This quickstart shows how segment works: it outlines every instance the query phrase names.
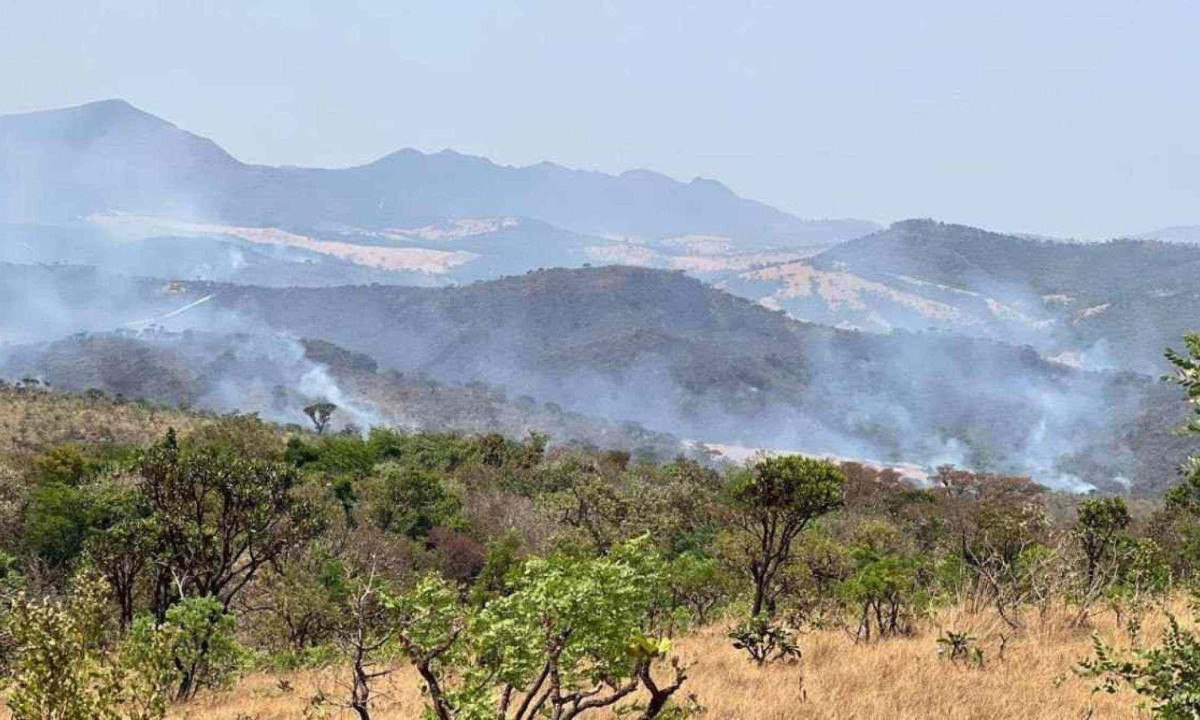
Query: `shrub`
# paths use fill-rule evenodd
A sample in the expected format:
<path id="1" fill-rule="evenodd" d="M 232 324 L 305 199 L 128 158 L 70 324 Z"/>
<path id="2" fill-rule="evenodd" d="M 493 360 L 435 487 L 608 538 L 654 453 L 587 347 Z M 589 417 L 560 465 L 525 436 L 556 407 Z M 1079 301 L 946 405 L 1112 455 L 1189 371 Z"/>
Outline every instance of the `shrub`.
<path id="1" fill-rule="evenodd" d="M 1189 720 L 1200 717 L 1200 640 L 1193 631 L 1183 629 L 1175 617 L 1171 617 L 1158 647 L 1121 652 L 1105 644 L 1097 637 L 1093 638 L 1095 656 L 1083 662 L 1080 667 L 1082 674 L 1102 678 L 1097 690 L 1114 693 L 1123 686 L 1148 699 L 1153 717 L 1165 720 Z"/>
<path id="2" fill-rule="evenodd" d="M 165 716 L 170 701 L 169 684 L 174 675 L 166 634 L 149 630 L 140 638 L 113 644 L 105 618 L 111 595 L 105 582 L 93 575 L 79 577 L 65 603 L 49 600 L 31 601 L 21 594 L 13 602 L 7 625 L 15 646 L 8 705 L 15 720 L 157 720 Z"/>
<path id="3" fill-rule="evenodd" d="M 756 616 L 733 629 L 728 636 L 734 640 L 733 645 L 736 649 L 745 651 L 753 662 L 760 667 L 773 662 L 795 662 L 801 659 L 802 653 L 795 640 L 795 632 L 784 625 L 772 622 L 760 616 Z"/>

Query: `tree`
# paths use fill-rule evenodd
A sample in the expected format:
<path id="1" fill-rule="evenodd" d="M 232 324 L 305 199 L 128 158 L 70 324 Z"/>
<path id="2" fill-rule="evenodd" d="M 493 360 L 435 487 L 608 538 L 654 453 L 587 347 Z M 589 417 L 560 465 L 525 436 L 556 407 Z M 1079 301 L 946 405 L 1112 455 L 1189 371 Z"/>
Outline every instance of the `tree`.
<path id="1" fill-rule="evenodd" d="M 1111 558 L 1119 542 L 1122 533 L 1128 526 L 1131 520 L 1125 501 L 1120 497 L 1085 499 L 1079 507 L 1075 528 L 1075 532 L 1085 563 L 1085 573 L 1086 587 L 1090 588 L 1095 585 L 1099 573 L 1103 564 Z"/>
<path id="2" fill-rule="evenodd" d="M 271 572 L 266 573 L 247 590 L 237 605 L 255 618 L 249 626 L 256 639 L 268 648 L 290 654 L 294 661 L 301 662 L 309 652 L 329 642 L 345 614 L 345 605 L 350 589 L 348 582 L 350 574 L 344 562 L 333 554 L 324 542 L 315 542 L 297 552 L 291 553 Z"/>
<path id="3" fill-rule="evenodd" d="M 1186 351 L 1182 353 L 1171 349 L 1165 350 L 1165 356 L 1174 368 L 1174 373 L 1171 379 L 1177 384 L 1184 388 L 1188 402 L 1194 407 L 1195 416 L 1186 428 L 1190 431 L 1196 433 L 1200 433 L 1200 333 L 1188 333 L 1184 338 Z"/>
<path id="4" fill-rule="evenodd" d="M 303 410 L 313 424 L 318 435 L 323 435 L 333 414 L 339 407 L 331 402 L 319 402 L 305 407 Z"/>
<path id="5" fill-rule="evenodd" d="M 11 606 L 6 629 L 13 643 L 13 662 L 7 669 L 11 676 L 7 702 L 14 720 L 159 720 L 164 717 L 170 702 L 169 682 L 173 675 L 170 655 L 166 650 L 166 634 L 155 630 L 139 639 L 116 643 L 105 619 L 111 595 L 105 582 L 93 573 L 77 576 L 65 601 L 31 600 L 18 594 Z"/>
<path id="6" fill-rule="evenodd" d="M 792 559 L 793 545 L 798 535 L 816 519 L 840 506 L 845 479 L 841 471 L 831 463 L 796 455 L 762 459 L 748 472 L 741 474 L 730 489 L 734 523 L 752 539 L 747 551 L 749 569 L 754 585 L 754 593 L 751 616 L 774 615 L 780 573 Z"/>
<path id="7" fill-rule="evenodd" d="M 164 626 L 171 631 L 170 652 L 177 674 L 176 699 L 183 700 L 192 698 L 200 689 L 221 687 L 234 677 L 241 665 L 242 651 L 235 638 L 235 620 L 214 597 L 186 597 L 167 610 Z M 147 618 L 142 622 L 147 623 L 151 620 Z"/>
<path id="8" fill-rule="evenodd" d="M 155 611 L 160 620 L 173 602 L 187 596 L 216 598 L 225 609 L 263 566 L 273 562 L 286 551 L 304 543 L 318 532 L 321 520 L 314 507 L 294 496 L 299 477 L 295 469 L 285 464 L 247 458 L 214 448 L 188 446 L 174 447 L 168 444 L 151 448 L 140 457 L 135 466 L 138 487 L 144 495 L 159 538 L 153 557 L 156 573 Z"/>
<path id="9" fill-rule="evenodd" d="M 338 704 L 351 710 L 362 720 L 369 720 L 374 696 L 374 682 L 391 673 L 388 650 L 395 635 L 387 596 L 383 594 L 383 582 L 373 565 L 361 573 L 354 573 L 347 583 L 347 589 L 342 599 L 343 617 L 336 630 L 336 641 L 343 653 L 350 658 L 351 676 L 348 686 L 348 700 Z"/>
<path id="10" fill-rule="evenodd" d="M 653 678 L 651 663 L 669 653 L 669 643 L 649 636 L 649 620 L 666 591 L 661 561 L 646 549 L 645 540 L 618 546 L 610 556 L 587 560 L 566 556 L 527 560 L 509 594 L 490 600 L 480 609 L 459 601 L 457 589 L 435 576 L 427 577 L 411 591 L 393 600 L 398 640 L 426 685 L 430 715 L 440 720 L 531 720 L 543 717 L 568 720 L 618 705 L 643 687 L 651 697 L 637 717 L 647 720 L 663 715 L 671 697 L 686 681 L 686 668 L 675 662 L 672 682 L 661 684 Z"/>
<path id="11" fill-rule="evenodd" d="M 856 639 L 870 640 L 873 634 L 878 639 L 911 633 L 914 616 L 928 603 L 928 595 L 920 580 L 926 568 L 920 557 L 905 546 L 899 530 L 885 521 L 869 521 L 858 528 L 856 541 L 850 552 L 854 570 L 842 584 L 841 591 L 858 609 L 859 618 Z"/>
<path id="12" fill-rule="evenodd" d="M 151 518 L 138 518 L 124 520 L 92 536 L 86 546 L 87 558 L 95 568 L 103 574 L 111 587 L 119 608 L 121 627 L 127 630 L 133 622 L 135 613 L 134 598 L 139 579 L 149 566 L 158 543 L 157 527 Z"/>
<path id="13" fill-rule="evenodd" d="M 438 473 L 388 462 L 380 467 L 375 482 L 378 486 L 376 499 L 371 506 L 371 516 L 378 528 L 414 539 L 426 539 L 433 528 L 454 523 L 461 505 L 457 497 L 447 489 Z"/>
<path id="14" fill-rule="evenodd" d="M 673 602 L 677 606 L 685 607 L 694 620 L 701 625 L 708 624 L 711 614 L 730 594 L 730 579 L 727 572 L 716 559 L 703 556 L 695 552 L 685 552 L 671 562 L 668 569 L 669 581 Z"/>
<path id="15" fill-rule="evenodd" d="M 1045 575 L 1046 561 L 1054 554 L 1047 551 L 1045 543 L 1048 520 L 1043 502 L 1044 490 L 1026 477 L 976 473 L 942 465 L 933 477 L 938 507 L 945 518 L 947 531 L 965 571 L 962 578 L 972 583 L 969 592 L 973 607 L 990 602 L 1006 622 L 1015 629 L 1021 626 L 1020 614 L 1014 611 L 1036 590 L 1036 580 Z"/>

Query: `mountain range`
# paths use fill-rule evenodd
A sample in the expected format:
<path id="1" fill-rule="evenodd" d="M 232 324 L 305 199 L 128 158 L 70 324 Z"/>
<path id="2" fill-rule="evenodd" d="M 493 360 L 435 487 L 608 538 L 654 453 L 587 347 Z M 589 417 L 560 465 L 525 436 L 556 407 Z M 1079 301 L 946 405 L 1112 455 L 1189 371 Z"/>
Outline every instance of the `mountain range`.
<path id="1" fill-rule="evenodd" d="M 521 433 L 542 427 L 577 442 L 681 452 L 707 448 L 776 448 L 929 467 L 942 463 L 1026 474 L 1061 487 L 1157 491 L 1170 484 L 1193 443 L 1174 434 L 1187 408 L 1164 382 L 1163 350 L 1191 329 L 1200 291 L 1200 246 L 1149 239 L 1074 244 L 924 220 L 905 220 L 883 228 L 867 222 L 806 220 L 736 195 L 715 180 L 681 182 L 644 170 L 611 175 L 544 164 L 515 168 L 449 151 L 431 154 L 405 149 L 358 168 L 320 169 L 245 165 L 211 142 L 116 100 L 0 120 L 0 375 L 42 377 L 65 389 L 102 391 L 218 410 L 253 409 L 285 422 L 303 422 L 302 403 L 328 398 L 342 407 L 342 423 Z"/>
<path id="2" fill-rule="evenodd" d="M 35 250 L 42 240 L 28 226 L 95 225 L 125 240 L 170 237 L 287 248 L 320 259 L 333 259 L 398 276 L 396 280 L 458 281 L 493 277 L 534 267 L 640 257 L 668 265 L 746 266 L 755 257 L 793 257 L 876 229 L 875 224 L 851 220 L 807 220 L 739 196 L 717 181 L 699 178 L 684 183 L 644 169 L 615 175 L 572 169 L 551 163 L 516 168 L 447 150 L 432 155 L 406 148 L 359 167 L 328 169 L 247 165 L 213 143 L 116 99 L 71 108 L 0 117 L 0 223 L 27 228 L 23 242 Z M 227 279 L 210 266 L 201 271 L 211 279 Z"/>

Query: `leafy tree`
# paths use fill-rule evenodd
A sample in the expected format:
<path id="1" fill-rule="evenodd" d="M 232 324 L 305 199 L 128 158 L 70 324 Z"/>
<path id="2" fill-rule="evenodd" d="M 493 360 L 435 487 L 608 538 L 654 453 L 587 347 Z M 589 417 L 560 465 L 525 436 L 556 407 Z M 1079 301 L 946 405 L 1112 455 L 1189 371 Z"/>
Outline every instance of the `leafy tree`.
<path id="1" fill-rule="evenodd" d="M 877 638 L 908 634 L 912 631 L 913 616 L 928 599 L 919 581 L 920 562 L 917 558 L 875 547 L 861 546 L 852 551 L 856 566 L 855 573 L 845 582 L 844 591 L 859 608 L 857 637 L 870 641 L 873 630 Z"/>
<path id="2" fill-rule="evenodd" d="M 314 427 L 318 435 L 323 435 L 333 414 L 338 408 L 335 404 L 328 402 L 318 402 L 303 408 L 304 413 L 308 416 Z"/>
<path id="3" fill-rule="evenodd" d="M 652 697 L 638 717 L 658 718 L 686 678 L 686 670 L 676 663 L 674 681 L 661 686 L 651 675 L 651 662 L 667 653 L 670 645 L 647 636 L 647 622 L 665 590 L 661 562 L 645 549 L 645 541 L 617 547 L 611 556 L 587 560 L 562 556 L 528 560 L 509 594 L 494 599 L 477 610 L 458 602 L 456 590 L 438 578 L 426 578 L 412 591 L 392 601 L 398 624 L 397 637 L 425 682 L 432 715 L 440 720 L 529 720 L 540 716 L 566 720 L 616 705 L 644 686 Z"/>
<path id="4" fill-rule="evenodd" d="M 182 597 L 213 597 L 225 608 L 264 566 L 313 537 L 320 530 L 320 517 L 311 504 L 298 498 L 294 491 L 300 479 L 294 468 L 284 464 L 247 458 L 214 448 L 164 444 L 147 450 L 134 466 L 138 485 L 157 529 L 158 543 L 153 557 L 156 571 L 156 613 L 163 618 L 168 607 Z"/>
<path id="5" fill-rule="evenodd" d="M 854 569 L 841 586 L 841 592 L 857 610 L 858 622 L 856 637 L 864 640 L 909 634 L 913 628 L 913 620 L 929 602 L 928 583 L 922 581 L 929 575 L 927 564 L 905 544 L 898 528 L 886 521 L 872 520 L 861 525 L 856 532 L 856 540 L 849 553 Z"/>
<path id="6" fill-rule="evenodd" d="M 1118 545 L 1122 533 L 1128 526 L 1131 519 L 1125 501 L 1118 497 L 1086 499 L 1079 506 L 1075 529 L 1075 533 L 1085 562 L 1086 582 L 1089 587 L 1093 585 L 1102 565 L 1110 559 Z"/>
<path id="7" fill-rule="evenodd" d="M 171 675 L 171 664 L 160 635 L 146 636 L 146 643 L 114 643 L 105 618 L 110 596 L 105 582 L 92 574 L 77 577 L 65 602 L 47 600 L 33 601 L 20 594 L 12 603 L 6 628 L 15 646 L 8 705 L 14 720 L 158 720 L 165 716 L 171 696 L 163 690 L 164 680 Z"/>
<path id="8" fill-rule="evenodd" d="M 123 520 L 92 535 L 86 546 L 86 555 L 91 565 L 104 575 L 112 590 L 120 612 L 121 627 L 127 630 L 133 621 L 135 613 L 135 594 L 139 581 L 152 562 L 158 543 L 158 528 L 152 518 L 141 517 Z"/>
<path id="9" fill-rule="evenodd" d="M 348 600 L 350 574 L 344 562 L 327 548 L 325 543 L 318 541 L 282 561 L 276 571 L 264 574 L 238 602 L 238 607 L 255 618 L 249 627 L 263 646 L 288 653 L 287 662 L 303 662 L 307 654 L 331 640 L 344 615 L 345 604 Z"/>
<path id="10" fill-rule="evenodd" d="M 1083 562 L 1083 574 L 1077 590 L 1077 600 L 1079 607 L 1075 622 L 1080 625 L 1086 621 L 1092 604 L 1109 590 L 1118 578 L 1121 563 L 1120 552 L 1124 546 L 1124 532 L 1131 520 L 1125 501 L 1119 497 L 1086 499 L 1080 504 L 1074 529 L 1074 533 Z"/>
<path id="11" fill-rule="evenodd" d="M 222 687 L 234 678 L 243 661 L 243 652 L 235 637 L 235 619 L 215 597 L 187 597 L 168 609 L 164 624 L 170 631 L 170 651 L 177 674 L 176 698 L 181 700 L 193 697 L 200 689 Z M 144 618 L 140 627 L 135 628 L 134 637 L 138 637 L 140 633 L 150 632 L 150 618 Z"/>
<path id="12" fill-rule="evenodd" d="M 1172 380 L 1183 388 L 1186 394 L 1187 401 L 1194 407 L 1195 416 L 1186 428 L 1190 431 L 1196 433 L 1200 433 L 1200 333 L 1191 333 L 1184 336 L 1185 352 L 1179 352 L 1172 349 L 1167 349 L 1164 354 L 1173 367 L 1174 371 Z"/>
<path id="13" fill-rule="evenodd" d="M 380 467 L 375 480 L 376 496 L 371 508 L 371 514 L 376 526 L 383 530 L 400 534 L 413 539 L 425 539 L 434 527 L 456 523 L 460 505 L 458 498 L 445 487 L 440 476 L 434 472 L 388 462 Z"/>
<path id="14" fill-rule="evenodd" d="M 777 583 L 780 573 L 792 559 L 793 545 L 797 537 L 811 522 L 841 505 L 844 476 L 832 463 L 796 455 L 762 459 L 748 472 L 740 474 L 730 489 L 734 523 L 752 539 L 747 551 L 749 570 L 755 586 L 751 614 L 756 617 L 762 614 L 773 615 L 776 608 Z"/>
<path id="15" fill-rule="evenodd" d="M 685 607 L 696 622 L 703 625 L 708 623 L 714 610 L 732 594 L 730 578 L 725 568 L 714 558 L 706 557 L 696 552 L 686 552 L 671 561 L 668 567 L 668 579 L 674 604 Z"/>
<path id="16" fill-rule="evenodd" d="M 510 588 L 510 578 L 521 565 L 521 539 L 515 532 L 509 531 L 499 537 L 489 544 L 486 550 L 483 568 L 475 579 L 472 591 L 472 601 L 479 606 L 496 597 L 507 593 Z"/>

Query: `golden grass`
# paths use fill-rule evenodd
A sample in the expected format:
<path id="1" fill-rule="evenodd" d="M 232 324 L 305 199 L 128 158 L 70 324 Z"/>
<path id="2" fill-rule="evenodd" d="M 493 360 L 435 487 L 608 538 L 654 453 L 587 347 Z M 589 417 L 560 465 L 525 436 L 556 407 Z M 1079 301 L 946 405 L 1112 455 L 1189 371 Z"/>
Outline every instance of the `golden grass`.
<path id="1" fill-rule="evenodd" d="M 0 390 L 0 454 L 13 454 L 31 452 L 66 443 L 144 443 L 160 439 L 169 427 L 174 427 L 183 435 L 212 420 L 184 412 L 130 403 L 118 403 L 105 399 L 92 399 L 55 392 L 6 388 Z"/>
<path id="2" fill-rule="evenodd" d="M 1008 641 L 1002 661 L 996 655 L 1004 627 L 988 614 L 973 615 L 950 609 L 929 620 L 914 637 L 859 645 L 840 630 L 817 631 L 803 636 L 804 661 L 799 665 L 755 668 L 730 646 L 719 627 L 707 629 L 678 642 L 678 654 L 695 663 L 685 689 L 699 698 L 708 720 L 844 720 L 870 718 L 905 720 L 948 718 L 967 720 L 1059 720 L 1075 718 L 1118 719 L 1148 717 L 1133 694 L 1092 693 L 1093 681 L 1074 674 L 1077 663 L 1091 654 L 1091 630 L 1034 628 Z M 337 671 L 311 671 L 282 675 L 256 674 L 245 679 L 235 690 L 208 695 L 174 712 L 174 719 L 277 720 L 303 717 L 306 705 L 319 688 L 343 697 Z M 400 668 L 380 684 L 381 696 L 372 717 L 382 720 L 412 720 L 421 717 L 421 698 L 415 676 L 406 668 Z M 989 660 L 983 669 L 953 664 L 937 657 L 936 639 L 943 628 L 966 630 L 978 638 Z M 1107 640 L 1124 640 L 1111 615 L 1096 619 L 1094 630 Z M 1160 613 L 1146 620 L 1145 638 L 1156 641 L 1165 619 Z M 329 718 L 351 718 L 351 713 L 334 711 Z M 289 685 L 281 690 L 280 679 Z"/>

